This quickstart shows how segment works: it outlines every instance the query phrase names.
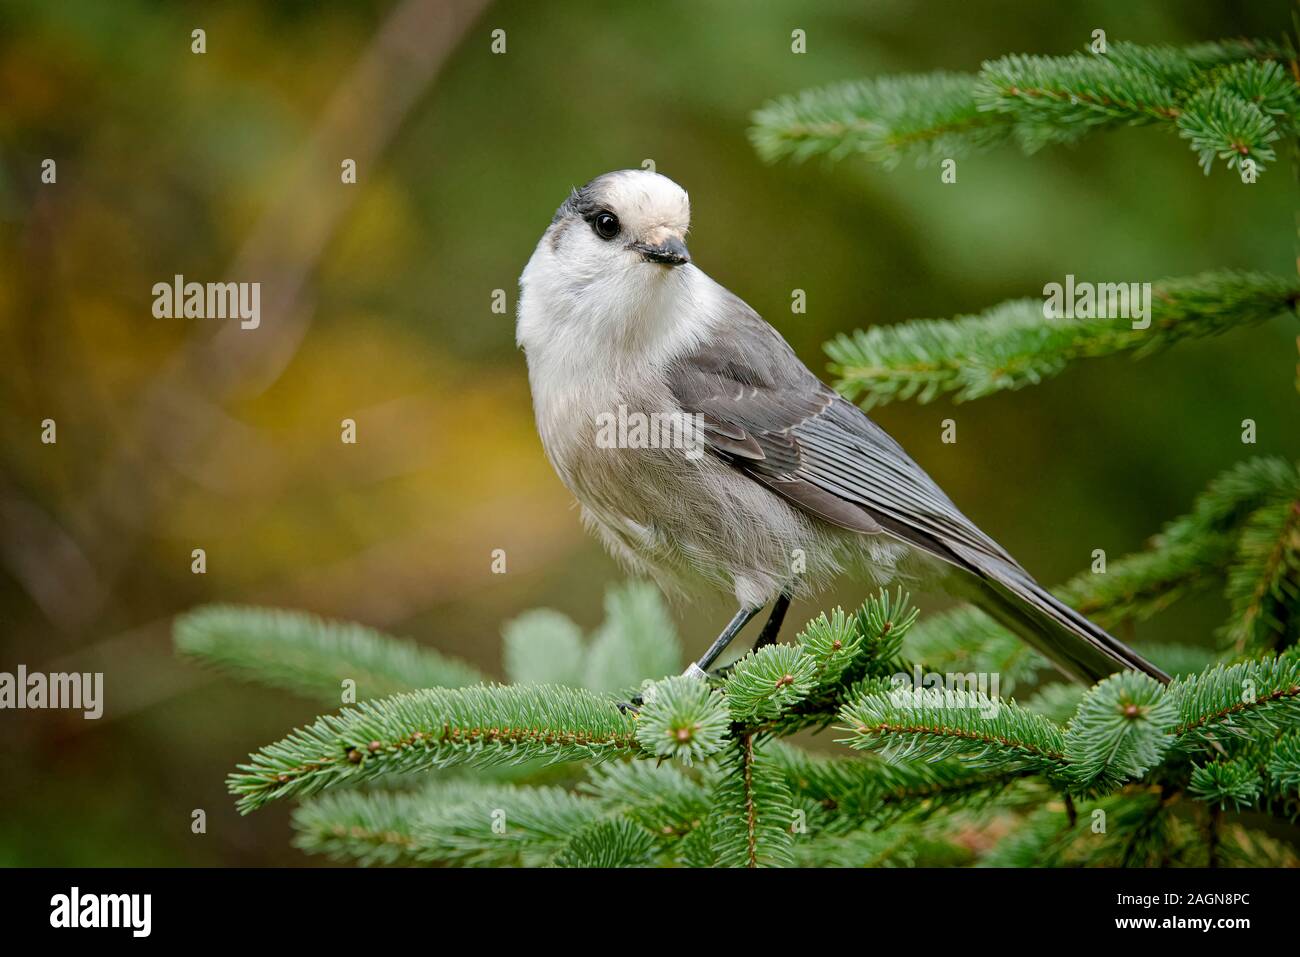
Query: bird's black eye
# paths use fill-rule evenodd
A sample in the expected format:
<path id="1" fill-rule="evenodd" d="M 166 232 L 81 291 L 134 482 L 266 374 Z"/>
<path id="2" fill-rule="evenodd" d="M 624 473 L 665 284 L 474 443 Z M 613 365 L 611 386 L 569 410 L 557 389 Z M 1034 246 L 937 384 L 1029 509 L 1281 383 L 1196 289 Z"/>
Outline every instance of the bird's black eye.
<path id="1" fill-rule="evenodd" d="M 609 212 L 601 212 L 592 221 L 594 232 L 603 239 L 610 240 L 617 236 L 620 226 L 617 216 Z"/>

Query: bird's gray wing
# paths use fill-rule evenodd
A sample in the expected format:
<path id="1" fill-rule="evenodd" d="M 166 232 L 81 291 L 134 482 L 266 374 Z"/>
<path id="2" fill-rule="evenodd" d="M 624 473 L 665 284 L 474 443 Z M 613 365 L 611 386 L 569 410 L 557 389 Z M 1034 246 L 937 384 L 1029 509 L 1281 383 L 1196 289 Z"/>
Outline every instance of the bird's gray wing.
<path id="1" fill-rule="evenodd" d="M 953 564 L 969 569 L 986 557 L 1019 569 L 1012 557 L 974 525 L 885 431 L 819 380 L 800 361 L 780 335 L 739 299 L 729 298 L 724 329 L 672 363 L 667 383 L 683 410 L 701 416 L 703 436 L 710 450 L 742 473 L 768 487 L 793 504 L 836 525 L 857 531 L 889 534 Z"/>
<path id="2" fill-rule="evenodd" d="M 825 386 L 801 363 L 778 333 L 739 300 L 730 296 L 721 330 L 671 364 L 667 382 L 683 410 L 701 415 L 703 435 L 711 451 L 739 471 L 814 515 L 851 530 L 888 534 L 968 572 L 972 600 L 1003 625 L 1014 630 L 1071 676 L 1093 682 L 1121 667 L 1137 669 L 1165 682 L 1168 676 L 1037 584 L 1017 562 L 964 515 L 895 441 L 860 410 Z"/>

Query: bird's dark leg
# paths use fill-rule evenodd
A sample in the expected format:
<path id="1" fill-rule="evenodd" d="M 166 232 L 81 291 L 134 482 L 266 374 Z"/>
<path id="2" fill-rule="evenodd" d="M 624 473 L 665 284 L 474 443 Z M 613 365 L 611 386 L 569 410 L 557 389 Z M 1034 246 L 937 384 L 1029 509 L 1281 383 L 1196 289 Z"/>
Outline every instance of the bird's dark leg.
<path id="1" fill-rule="evenodd" d="M 747 623 L 755 617 L 762 608 L 763 607 L 743 607 L 735 615 L 723 631 L 699 660 L 688 667 L 683 674 L 702 679 L 708 678 L 708 668 L 726 648 Z M 629 702 L 621 702 L 616 706 L 624 713 L 630 712 L 635 714 L 643 703 L 643 699 L 638 695 Z M 765 625 L 764 634 L 769 629 Z"/>
<path id="2" fill-rule="evenodd" d="M 761 607 L 744 607 L 739 610 L 723 631 L 699 660 L 687 668 L 685 674 L 701 678 L 706 677 L 708 669 L 717 658 L 728 646 L 745 625 L 762 610 Z"/>
<path id="3" fill-rule="evenodd" d="M 775 602 L 769 617 L 752 648 L 755 652 L 768 645 L 775 643 L 778 636 L 791 600 L 788 594 L 782 593 Z M 734 667 L 735 662 L 709 673 L 713 678 L 725 678 Z"/>
<path id="4" fill-rule="evenodd" d="M 791 600 L 789 594 L 781 593 L 773 605 L 772 610 L 768 619 L 753 646 L 753 650 L 757 651 L 766 646 L 775 643 L 782 627 L 783 621 Z"/>
<path id="5" fill-rule="evenodd" d="M 743 628 L 762 610 L 762 606 L 741 608 L 701 658 L 687 668 L 684 674 L 703 679 L 709 676 L 708 668 L 725 650 Z M 790 599 L 782 593 L 775 603 L 772 612 L 755 645 L 755 650 L 776 640 Z M 632 698 L 630 702 L 621 702 L 616 706 L 624 713 L 636 713 L 644 701 L 639 695 Z"/>

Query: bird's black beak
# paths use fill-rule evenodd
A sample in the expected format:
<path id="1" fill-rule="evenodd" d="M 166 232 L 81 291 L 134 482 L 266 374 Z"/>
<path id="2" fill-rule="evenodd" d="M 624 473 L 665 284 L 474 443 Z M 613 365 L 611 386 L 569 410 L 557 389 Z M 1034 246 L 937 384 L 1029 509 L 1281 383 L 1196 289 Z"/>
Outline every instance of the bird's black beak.
<path id="1" fill-rule="evenodd" d="M 632 247 L 641 253 L 645 261 L 671 266 L 678 266 L 690 262 L 690 256 L 685 244 L 680 238 L 671 237 L 658 244 L 652 245 L 641 243 L 633 243 Z"/>

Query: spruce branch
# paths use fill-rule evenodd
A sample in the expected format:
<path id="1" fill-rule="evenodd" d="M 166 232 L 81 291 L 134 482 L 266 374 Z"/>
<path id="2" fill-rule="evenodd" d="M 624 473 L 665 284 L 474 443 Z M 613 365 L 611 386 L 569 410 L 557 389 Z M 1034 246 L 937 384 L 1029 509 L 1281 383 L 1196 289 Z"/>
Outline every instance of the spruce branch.
<path id="1" fill-rule="evenodd" d="M 882 588 L 878 594 L 868 598 L 855 614 L 855 625 L 872 660 L 891 663 L 899 657 L 904 639 L 909 633 L 919 617 L 919 610 L 911 605 L 910 594 L 906 593 L 899 587 L 892 597 L 887 589 Z"/>
<path id="2" fill-rule="evenodd" d="M 293 811 L 294 844 L 303 851 L 363 865 L 511 865 L 544 863 L 575 834 L 601 814 L 594 804 L 557 787 L 520 787 L 463 779 L 438 781 L 408 792 L 343 790 L 310 798 Z"/>
<path id="3" fill-rule="evenodd" d="M 1028 774 L 1024 771 L 990 771 L 973 768 L 963 761 L 951 760 L 932 762 L 893 762 L 870 755 L 850 759 L 815 756 L 790 746 L 770 748 L 796 799 L 813 801 L 826 815 L 826 830 L 838 833 L 868 826 L 881 826 L 902 819 L 925 819 L 940 810 L 975 809 L 987 806 Z"/>
<path id="4" fill-rule="evenodd" d="M 470 786 L 459 793 L 438 800 L 417 818 L 412 826 L 413 854 L 423 864 L 474 866 L 541 866 L 548 863 L 600 816 L 592 801 L 559 787 Z"/>
<path id="5" fill-rule="evenodd" d="M 691 776 L 674 764 L 643 761 L 613 761 L 591 768 L 588 780 L 579 785 L 578 790 L 594 799 L 603 809 L 620 814 L 666 841 L 678 839 L 700 827 L 709 813 L 713 779 L 712 773 L 704 776 Z"/>
<path id="6" fill-rule="evenodd" d="M 670 765 L 631 762 L 591 768 L 592 785 L 579 787 L 577 794 L 556 787 L 521 787 L 474 780 L 440 780 L 409 792 L 346 790 L 317 795 L 303 802 L 294 812 L 295 846 L 306 852 L 361 865 L 416 865 L 505 866 L 552 863 L 561 866 L 645 866 L 662 826 L 667 841 L 696 828 L 709 809 L 709 790 Z M 678 830 L 663 824 L 667 821 L 682 822 Z"/>
<path id="7" fill-rule="evenodd" d="M 672 758 L 687 764 L 699 762 L 723 748 L 729 726 L 728 711 L 722 695 L 712 690 L 706 682 L 687 676 L 674 676 L 657 682 L 646 688 L 642 707 L 636 721 L 636 739 L 647 752 L 662 758 Z"/>
<path id="8" fill-rule="evenodd" d="M 1215 664 L 1197 675 L 1180 677 L 1167 686 L 1166 693 L 1178 704 L 1178 720 L 1174 729 L 1175 745 L 1181 752 L 1190 753 L 1215 747 L 1219 739 L 1247 738 L 1257 734 L 1275 734 L 1300 720 L 1300 658 L 1284 655 L 1229 665 Z"/>
<path id="9" fill-rule="evenodd" d="M 1276 159 L 1271 144 L 1286 134 L 1293 134 L 1300 119 L 1300 86 L 1280 62 L 1247 60 L 1216 69 L 1211 75 L 1213 83 L 1200 89 L 1189 99 L 1177 121 L 1180 134 L 1189 139 L 1205 172 L 1209 172 L 1215 158 L 1226 159 L 1228 168 L 1239 168 L 1248 156 L 1260 171 L 1265 163 Z"/>
<path id="10" fill-rule="evenodd" d="M 1261 796 L 1262 782 L 1258 768 L 1248 760 L 1237 759 L 1217 761 L 1194 767 L 1188 787 L 1189 793 L 1206 803 L 1225 809 L 1239 810 L 1255 805 Z"/>
<path id="11" fill-rule="evenodd" d="M 1065 756 L 1070 765 L 1070 775 L 1078 789 L 1114 790 L 1127 780 L 1140 778 L 1159 763 L 1172 743 L 1172 728 L 1179 716 L 1175 700 L 1165 694 L 1164 686 L 1147 675 L 1137 672 L 1120 672 L 1098 683 L 1085 695 L 1069 725 L 1065 738 Z"/>
<path id="12" fill-rule="evenodd" d="M 1143 68 L 1133 58 L 1101 56 L 1086 52 L 1060 56 L 1009 55 L 983 63 L 976 97 L 982 108 L 1006 116 L 1014 125 L 1017 138 L 1028 153 L 1052 143 L 1076 141 L 1099 127 L 1142 124 L 1176 119 L 1179 114 L 1179 97 L 1169 78 Z"/>
<path id="13" fill-rule="evenodd" d="M 1104 627 L 1110 628 L 1127 621 L 1144 621 L 1211 583 L 1219 583 L 1233 553 L 1234 533 L 1212 533 L 1171 544 L 1155 538 L 1146 549 L 1109 562 L 1104 573 L 1083 572 L 1052 591 L 1058 598 Z"/>
<path id="14" fill-rule="evenodd" d="M 816 833 L 811 841 L 795 843 L 796 865 L 840 868 L 951 867 L 969 864 L 973 856 L 969 849 L 951 840 L 947 834 L 954 828 L 896 825 L 885 830 L 852 832 L 845 834 Z"/>
<path id="15" fill-rule="evenodd" d="M 1226 593 L 1232 607 L 1232 614 L 1223 631 L 1224 641 L 1238 651 L 1280 650 L 1295 645 L 1300 638 L 1300 494 L 1294 499 L 1275 503 L 1260 509 L 1250 517 L 1241 533 L 1234 561 L 1229 573 Z"/>
<path id="16" fill-rule="evenodd" d="M 959 689 L 893 687 L 880 680 L 868 683 L 862 693 L 843 708 L 840 717 L 849 736 L 838 740 L 856 749 L 878 751 L 890 760 L 916 762 L 960 758 L 973 767 L 991 772 L 1025 771 L 1058 780 L 1066 773 L 1065 742 L 1062 730 L 1048 719 L 1012 702 L 993 699 L 979 692 Z"/>
<path id="17" fill-rule="evenodd" d="M 1271 144 L 1280 139 L 1282 134 L 1275 119 L 1257 105 L 1224 88 L 1203 89 L 1187 101 L 1177 119 L 1177 126 L 1182 136 L 1188 139 L 1202 169 L 1208 175 L 1216 158 L 1226 160 L 1229 169 L 1240 169 L 1246 159 L 1252 160 L 1258 173 L 1277 158 Z"/>
<path id="18" fill-rule="evenodd" d="M 1141 70 L 1171 86 L 1185 88 L 1195 84 L 1197 78 L 1213 78 L 1215 70 L 1230 69 L 1242 64 L 1285 62 L 1295 55 L 1286 42 L 1238 38 L 1207 42 L 1178 47 L 1166 44 L 1144 45 L 1123 41 L 1111 44 L 1106 55 L 1117 67 Z"/>
<path id="19" fill-rule="evenodd" d="M 1232 40 L 1180 48 L 1114 43 L 1104 55 L 1086 52 L 1057 56 L 1010 55 L 984 62 L 978 75 L 946 73 L 877 78 L 813 89 L 772 101 L 754 113 L 750 137 L 761 158 L 802 160 L 821 153 L 835 159 L 857 154 L 891 169 L 909 155 L 920 164 L 983 150 L 1012 138 L 1029 154 L 1048 144 L 1074 142 L 1095 131 L 1123 126 L 1158 125 L 1187 139 L 1207 171 L 1215 156 L 1226 159 L 1232 169 L 1249 157 L 1259 170 L 1275 158 L 1272 143 L 1294 128 L 1298 111 L 1296 84 L 1282 63 L 1295 57 L 1288 45 L 1256 40 Z"/>
<path id="20" fill-rule="evenodd" d="M 1300 730 L 1293 729 L 1280 735 L 1270 752 L 1265 765 L 1265 773 L 1273 790 L 1279 794 L 1300 794 Z"/>
<path id="21" fill-rule="evenodd" d="M 292 822 L 295 832 L 293 846 L 307 853 L 322 855 L 334 861 L 355 863 L 363 866 L 378 865 L 412 865 L 418 863 L 414 850 L 413 826 L 418 816 L 429 808 L 429 797 L 422 792 L 360 791 L 340 791 L 308 800 L 293 810 Z"/>
<path id="22" fill-rule="evenodd" d="M 654 843 L 652 836 L 643 829 L 622 818 L 595 822 L 577 833 L 555 859 L 556 866 L 570 868 L 619 868 L 648 866 L 651 862 Z"/>
<path id="23" fill-rule="evenodd" d="M 1300 469 L 1280 457 L 1258 457 L 1238 463 L 1216 477 L 1197 498 L 1189 515 L 1169 523 L 1155 539 L 1158 545 L 1176 545 L 1209 535 L 1236 530 L 1249 514 L 1271 503 L 1300 497 Z"/>
<path id="24" fill-rule="evenodd" d="M 829 616 L 824 612 L 808 622 L 796 639 L 805 656 L 814 663 L 815 691 L 824 693 L 837 685 L 844 674 L 853 664 L 863 650 L 865 638 L 856 616 L 849 618 L 840 607 L 836 607 Z"/>
<path id="25" fill-rule="evenodd" d="M 710 816 L 707 827 L 712 853 L 718 866 L 731 867 L 789 866 L 794 862 L 792 856 L 794 811 L 792 796 L 776 763 L 758 747 L 753 734 L 745 734 L 730 743 L 720 762 L 720 771 L 713 799 L 715 809 Z"/>
<path id="26" fill-rule="evenodd" d="M 1012 129 L 1005 117 L 980 109 L 975 96 L 977 78 L 968 74 L 936 73 L 843 83 L 773 100 L 753 114 L 750 140 L 761 157 L 770 162 L 786 158 L 798 161 L 822 153 L 836 159 L 855 153 L 892 168 L 908 156 L 923 164 L 953 154 L 987 148 L 1005 140 Z"/>
<path id="27" fill-rule="evenodd" d="M 1267 114 L 1281 119 L 1286 128 L 1294 129 L 1297 120 L 1300 116 L 1300 85 L 1281 62 L 1274 60 L 1244 60 L 1227 66 L 1217 73 L 1217 79 L 1223 86 L 1243 99 L 1257 106 Z"/>
<path id="28" fill-rule="evenodd" d="M 1216 156 L 1227 160 L 1230 170 L 1249 157 L 1260 172 L 1276 158 L 1271 146 L 1292 123 L 1297 114 L 1296 86 L 1280 63 L 1262 57 L 1285 55 L 1282 47 L 1253 43 L 1205 44 L 1188 51 L 1169 47 L 1143 47 L 1123 42 L 1114 44 L 1106 54 L 1079 53 L 1058 57 L 1012 55 L 983 64 L 977 97 L 982 107 L 1011 118 L 1017 138 L 1028 153 L 1051 143 L 1076 141 L 1096 129 L 1125 125 L 1170 124 L 1191 144 L 1207 174 Z"/>
<path id="29" fill-rule="evenodd" d="M 916 622 L 918 611 L 910 604 L 910 596 L 900 588 L 892 595 L 885 589 L 867 598 L 856 612 L 838 621 L 834 612 L 828 620 L 813 619 L 799 636 L 799 646 L 819 667 L 816 687 L 802 700 L 787 706 L 776 718 L 746 725 L 748 729 L 786 737 L 803 729 L 824 727 L 836 718 L 846 694 L 860 681 L 910 671 L 911 665 L 899 656 L 902 641 Z M 841 667 L 838 680 L 830 683 L 825 674 Z M 850 629 L 856 641 L 847 637 Z"/>
<path id="30" fill-rule="evenodd" d="M 177 652 L 241 678 L 292 691 L 334 706 L 341 702 L 343 680 L 354 680 L 359 698 L 374 698 L 430 686 L 457 687 L 479 683 L 484 677 L 473 667 L 406 640 L 396 639 L 355 623 L 328 621 L 302 612 L 224 605 L 206 605 L 177 617 L 172 628 Z"/>
<path id="31" fill-rule="evenodd" d="M 611 700 L 582 690 L 551 686 L 521 688 L 491 685 L 456 689 L 429 689 L 366 702 L 320 719 L 255 753 L 228 778 L 229 791 L 239 797 L 238 808 L 244 814 L 276 799 L 312 794 L 326 788 L 368 780 L 386 775 L 464 764 L 518 763 L 539 758 L 554 762 L 586 758 L 594 760 L 638 752 L 635 719 L 620 713 Z"/>
<path id="32" fill-rule="evenodd" d="M 950 392 L 958 402 L 1037 384 L 1061 373 L 1071 361 L 1129 352 L 1143 358 L 1185 339 L 1220 334 L 1294 312 L 1300 299 L 1300 279 L 1265 274 L 1223 271 L 1161 281 L 1153 285 L 1149 328 L 1135 328 L 1130 318 L 1046 318 L 1047 305 L 1043 299 L 1023 299 L 1000 304 L 980 314 L 948 320 L 921 319 L 839 335 L 825 345 L 839 392 L 868 408 L 899 399 L 915 398 L 923 403 Z M 1111 299 L 1111 287 L 1099 283 L 1098 295 Z M 1114 284 L 1115 296 L 1126 295 L 1127 283 Z"/>
<path id="33" fill-rule="evenodd" d="M 1146 619 L 1196 589 L 1221 581 L 1238 549 L 1238 541 L 1250 517 L 1261 510 L 1300 499 L 1300 471 L 1281 458 L 1263 457 L 1240 462 L 1216 477 L 1196 499 L 1189 513 L 1170 522 L 1150 541 L 1149 550 L 1113 561 L 1104 575 L 1081 574 L 1056 591 L 1056 596 L 1107 627 L 1123 621 Z"/>
<path id="34" fill-rule="evenodd" d="M 723 690 L 732 720 L 736 722 L 757 722 L 778 717 L 788 709 L 807 698 L 817 685 L 818 663 L 799 646 L 772 644 L 739 659 L 725 680 Z"/>
<path id="35" fill-rule="evenodd" d="M 1185 794 L 1216 807 L 1255 808 L 1283 816 L 1300 815 L 1300 734 L 1300 654 L 1210 667 L 1163 688 L 1139 674 L 1120 673 L 1087 691 L 1049 686 L 1027 708 L 972 691 L 901 688 L 901 643 L 917 617 L 904 594 L 880 592 L 850 616 L 837 608 L 808 622 L 794 645 L 774 645 L 743 658 L 719 687 L 682 676 L 646 684 L 640 714 L 621 714 L 613 698 L 566 687 L 530 685 L 429 689 L 371 701 L 326 717 L 255 754 L 229 780 L 243 813 L 282 796 L 314 796 L 295 814 L 296 842 L 304 850 L 362 864 L 637 866 L 670 860 L 694 866 L 852 863 L 877 865 L 962 862 L 966 854 L 944 836 L 963 813 L 993 804 L 1009 810 L 1040 804 L 1044 790 L 1113 795 L 1105 808 L 1115 840 L 1099 842 L 1075 824 L 1078 813 L 1067 798 L 1065 822 L 1046 826 L 1036 862 L 1093 865 L 1201 863 L 1207 850 L 1199 831 L 1168 811 Z M 1233 541 L 1240 528 L 1296 501 L 1297 469 L 1280 459 L 1243 462 L 1215 480 L 1187 515 L 1168 524 L 1152 545 L 1170 549 L 1211 536 Z M 416 791 L 319 791 L 343 784 L 402 781 L 429 768 L 459 765 L 534 774 L 539 761 L 591 760 L 588 781 L 562 787 L 444 778 Z M 817 758 L 768 740 L 837 714 L 853 748 L 880 752 L 853 760 Z M 532 630 L 535 647 L 570 648 L 581 638 L 562 616 L 535 614 L 507 628 Z M 634 760 L 651 755 L 676 758 L 694 769 Z M 1244 839 L 1233 853 L 1242 858 L 1268 849 Z M 1132 594 L 1111 607 L 1145 608 Z M 522 678 L 542 661 L 512 669 Z"/>

